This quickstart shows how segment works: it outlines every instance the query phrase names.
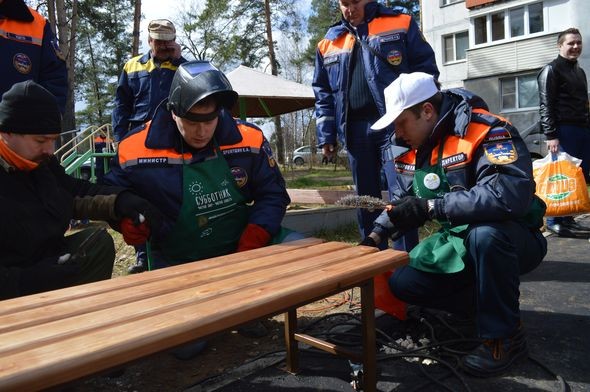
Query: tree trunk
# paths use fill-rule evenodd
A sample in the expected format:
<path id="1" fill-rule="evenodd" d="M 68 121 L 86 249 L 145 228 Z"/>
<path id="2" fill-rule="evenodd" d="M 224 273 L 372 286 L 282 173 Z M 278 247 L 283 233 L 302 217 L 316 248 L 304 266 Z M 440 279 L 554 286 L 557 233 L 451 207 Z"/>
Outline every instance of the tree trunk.
<path id="1" fill-rule="evenodd" d="M 270 6 L 270 0 L 265 0 L 265 17 L 267 38 L 269 53 L 269 57 L 271 68 L 271 74 L 277 76 L 278 72 L 274 48 L 274 44 L 272 36 L 272 30 Z M 277 156 L 279 164 L 284 164 L 285 161 L 284 156 L 284 140 L 281 123 L 280 116 L 275 116 L 274 118 L 275 130 L 277 138 Z"/>
<path id="2" fill-rule="evenodd" d="M 134 19 L 133 37 L 132 46 L 132 57 L 138 56 L 139 52 L 140 30 L 141 14 L 141 0 L 135 0 Z"/>
<path id="3" fill-rule="evenodd" d="M 55 13 L 57 17 L 56 30 L 60 48 L 64 55 L 68 74 L 67 79 L 67 94 L 65 112 L 63 118 L 63 130 L 71 130 L 75 129 L 75 114 L 74 79 L 75 47 L 76 42 L 75 35 L 77 28 L 77 0 L 72 0 L 71 16 L 68 16 L 64 0 L 55 0 Z M 70 25 L 68 27 L 68 21 L 71 17 Z"/>
<path id="4" fill-rule="evenodd" d="M 48 14 L 47 17 L 51 25 L 51 29 L 55 36 L 56 35 L 56 18 L 55 1 L 53 0 L 47 0 L 47 10 Z"/>

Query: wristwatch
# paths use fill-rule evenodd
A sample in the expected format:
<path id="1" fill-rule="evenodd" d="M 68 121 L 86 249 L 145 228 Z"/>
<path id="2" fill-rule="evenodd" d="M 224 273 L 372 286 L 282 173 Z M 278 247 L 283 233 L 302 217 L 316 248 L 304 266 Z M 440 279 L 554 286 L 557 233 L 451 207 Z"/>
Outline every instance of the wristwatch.
<path id="1" fill-rule="evenodd" d="M 428 199 L 427 202 L 427 209 L 428 215 L 430 220 L 434 219 L 435 209 L 435 199 Z"/>

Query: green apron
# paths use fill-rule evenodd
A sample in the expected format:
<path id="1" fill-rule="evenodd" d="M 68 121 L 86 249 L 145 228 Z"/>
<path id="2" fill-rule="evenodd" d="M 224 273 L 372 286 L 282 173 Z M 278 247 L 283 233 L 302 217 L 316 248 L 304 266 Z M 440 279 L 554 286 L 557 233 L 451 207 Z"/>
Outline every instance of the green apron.
<path id="1" fill-rule="evenodd" d="M 166 258 L 168 263 L 176 264 L 218 256 L 235 252 L 241 234 L 248 222 L 248 208 L 225 159 L 220 149 L 216 145 L 215 156 L 197 164 L 183 164 L 183 192 L 182 205 L 177 220 L 170 233 L 160 243 L 152 244 L 152 248 L 157 248 Z"/>
<path id="2" fill-rule="evenodd" d="M 410 261 L 409 265 L 419 270 L 434 273 L 454 273 L 463 270 L 464 266 L 463 258 L 466 253 L 463 238 L 468 225 L 463 225 L 452 227 L 448 221 L 438 220 L 442 227 L 439 231 L 424 239 L 409 252 Z M 412 185 L 413 193 L 418 197 L 428 199 L 442 198 L 444 194 L 450 192 L 450 187 L 442 165 L 442 157 L 444 144 L 442 140 L 438 152 L 437 164 L 433 166 L 429 165 L 424 168 L 416 170 Z"/>

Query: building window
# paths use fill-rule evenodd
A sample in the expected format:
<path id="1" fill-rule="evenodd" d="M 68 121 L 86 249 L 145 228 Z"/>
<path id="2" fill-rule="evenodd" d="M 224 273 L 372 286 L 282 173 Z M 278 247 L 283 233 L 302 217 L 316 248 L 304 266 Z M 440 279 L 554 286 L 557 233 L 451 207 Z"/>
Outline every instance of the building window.
<path id="1" fill-rule="evenodd" d="M 485 17 L 479 17 L 474 19 L 474 28 L 475 40 L 475 44 L 479 44 L 486 43 L 487 41 L 487 17 L 483 16 Z"/>
<path id="2" fill-rule="evenodd" d="M 445 6 L 448 5 L 455 3 L 462 2 L 465 0 L 441 0 L 441 6 Z"/>
<path id="3" fill-rule="evenodd" d="M 511 110 L 535 107 L 539 106 L 538 88 L 537 83 L 536 74 L 529 74 L 525 75 L 522 75 L 500 79 L 501 87 L 501 92 L 502 110 Z"/>
<path id="4" fill-rule="evenodd" d="M 447 63 L 466 59 L 466 52 L 469 46 L 468 33 L 467 31 L 449 35 L 443 37 L 444 55 L 444 62 Z"/>
<path id="5" fill-rule="evenodd" d="M 525 27 L 524 18 L 524 7 L 519 7 L 513 9 L 509 11 L 510 25 L 510 36 L 513 37 L 524 35 L 524 25 Z"/>
<path id="6" fill-rule="evenodd" d="M 543 15 L 543 3 L 535 3 L 537 4 L 532 4 L 528 6 L 528 11 L 529 33 L 531 34 L 545 31 L 544 30 Z"/>
<path id="7" fill-rule="evenodd" d="M 539 2 L 502 11 L 491 14 L 480 16 L 473 19 L 474 42 L 476 45 L 513 38 L 520 37 L 544 31 L 543 14 L 543 3 Z"/>
<path id="8" fill-rule="evenodd" d="M 504 12 L 499 13 L 491 14 L 492 41 L 502 40 L 505 38 L 504 29 Z"/>

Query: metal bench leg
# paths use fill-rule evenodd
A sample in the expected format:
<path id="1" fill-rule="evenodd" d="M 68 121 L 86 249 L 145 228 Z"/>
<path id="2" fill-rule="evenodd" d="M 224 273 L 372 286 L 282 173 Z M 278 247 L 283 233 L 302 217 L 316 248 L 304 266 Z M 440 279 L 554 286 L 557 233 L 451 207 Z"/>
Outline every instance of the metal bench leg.
<path id="1" fill-rule="evenodd" d="M 363 390 L 366 392 L 375 392 L 377 380 L 376 377 L 376 343 L 375 322 L 374 289 L 373 279 L 361 286 L 361 306 L 363 350 Z"/>
<path id="2" fill-rule="evenodd" d="M 297 329 L 297 309 L 293 309 L 285 313 L 285 338 L 287 354 L 286 361 L 286 370 L 289 372 L 294 374 L 298 372 L 299 368 L 299 358 L 298 343 L 295 338 L 295 334 Z"/>

